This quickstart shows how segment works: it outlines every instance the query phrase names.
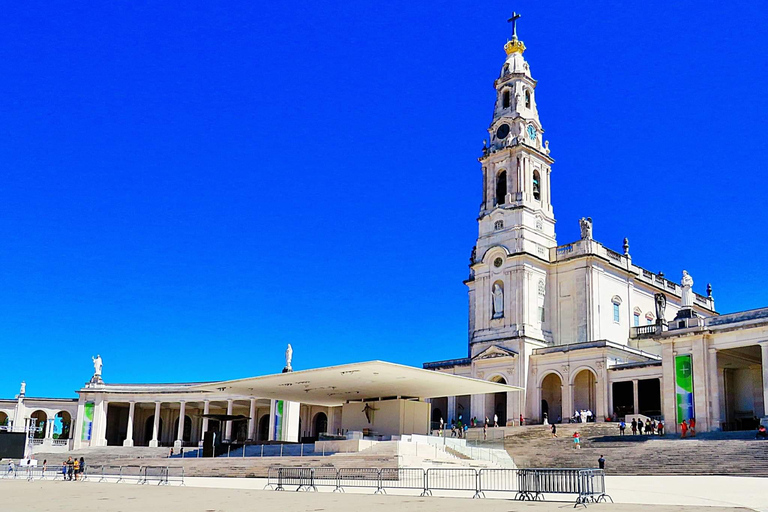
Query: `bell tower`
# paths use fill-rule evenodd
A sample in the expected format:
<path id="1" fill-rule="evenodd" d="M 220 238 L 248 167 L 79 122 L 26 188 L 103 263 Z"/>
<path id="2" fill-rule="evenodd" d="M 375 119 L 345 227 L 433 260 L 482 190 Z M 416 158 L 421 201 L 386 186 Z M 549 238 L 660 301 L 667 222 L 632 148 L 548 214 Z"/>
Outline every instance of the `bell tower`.
<path id="1" fill-rule="evenodd" d="M 517 38 L 516 23 L 520 15 L 514 14 L 510 21 L 513 26 L 512 38 L 504 46 L 507 57 L 495 82 L 496 98 L 492 120 L 488 129 L 490 143 L 484 144 L 483 155 L 479 158 L 483 174 L 483 196 L 479 217 L 479 231 L 477 255 L 481 256 L 491 245 L 504 244 L 512 253 L 525 252 L 541 257 L 543 248 L 548 255 L 548 249 L 556 246 L 554 225 L 555 221 L 551 200 L 550 187 L 551 164 L 555 161 L 550 157 L 549 142 L 544 140 L 544 130 L 539 118 L 535 90 L 537 82 L 532 78 L 529 65 L 524 58 L 525 44 Z"/>
<path id="2" fill-rule="evenodd" d="M 470 260 L 470 276 L 466 283 L 469 289 L 469 326 L 470 358 L 495 346 L 523 354 L 527 343 L 540 344 L 552 343 L 546 304 L 551 248 L 556 247 L 555 220 L 551 201 L 550 182 L 552 160 L 538 112 L 535 91 L 537 82 L 532 78 L 529 65 L 524 58 L 525 44 L 517 37 L 516 24 L 519 15 L 512 16 L 512 37 L 504 46 L 506 57 L 499 76 L 494 82 L 496 96 L 492 119 L 488 128 L 489 140 L 485 142 L 480 162 L 483 176 L 482 201 L 478 218 L 478 238 Z"/>

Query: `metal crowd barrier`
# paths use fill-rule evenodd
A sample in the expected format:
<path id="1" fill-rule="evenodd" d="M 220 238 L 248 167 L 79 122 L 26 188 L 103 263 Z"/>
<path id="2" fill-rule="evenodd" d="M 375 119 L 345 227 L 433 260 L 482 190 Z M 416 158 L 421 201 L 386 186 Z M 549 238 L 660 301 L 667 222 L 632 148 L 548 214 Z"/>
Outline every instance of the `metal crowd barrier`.
<path id="1" fill-rule="evenodd" d="M 168 485 L 169 471 L 167 467 L 161 466 L 144 466 L 139 468 L 140 484 L 148 484 L 157 480 L 157 485 Z"/>
<path id="2" fill-rule="evenodd" d="M 431 468 L 426 470 L 426 476 L 425 495 L 432 495 L 432 490 L 470 491 L 474 493 L 472 498 L 479 498 L 484 496 L 479 487 L 478 474 L 476 470 L 471 468 Z"/>
<path id="3" fill-rule="evenodd" d="M 431 468 L 426 470 L 419 468 L 341 468 L 273 467 L 268 470 L 267 487 L 273 487 L 277 490 L 284 490 L 286 486 L 296 486 L 296 490 L 317 490 L 318 485 L 336 485 L 334 491 L 344 492 L 344 488 L 374 488 L 376 493 L 386 493 L 386 489 L 410 489 L 422 491 L 421 496 L 432 495 L 432 491 L 465 491 L 473 493 L 473 498 L 485 497 L 485 492 L 513 492 L 516 500 L 543 500 L 545 494 L 577 494 L 575 506 L 612 499 L 605 491 L 604 471 L 599 469 L 482 469 L 478 471 L 472 468 Z"/>
<path id="4" fill-rule="evenodd" d="M 313 489 L 311 490 L 318 491 L 314 483 L 314 468 L 300 467 L 302 468 L 280 468 L 278 471 L 278 483 L 275 490 L 280 491 L 284 490 L 284 485 L 297 486 L 296 491 L 300 491 L 303 487 L 307 490 Z"/>

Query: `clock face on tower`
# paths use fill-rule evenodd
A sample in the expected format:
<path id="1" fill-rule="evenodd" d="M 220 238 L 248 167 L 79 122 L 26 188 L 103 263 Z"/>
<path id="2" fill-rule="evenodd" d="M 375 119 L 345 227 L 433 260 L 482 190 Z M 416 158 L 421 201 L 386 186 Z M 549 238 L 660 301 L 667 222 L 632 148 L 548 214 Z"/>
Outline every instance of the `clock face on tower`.
<path id="1" fill-rule="evenodd" d="M 529 124 L 527 130 L 529 139 L 532 141 L 536 139 L 536 130 L 534 126 Z"/>
<path id="2" fill-rule="evenodd" d="M 510 127 L 506 124 L 502 124 L 497 128 L 496 135 L 497 139 L 503 139 L 507 137 L 510 131 Z"/>

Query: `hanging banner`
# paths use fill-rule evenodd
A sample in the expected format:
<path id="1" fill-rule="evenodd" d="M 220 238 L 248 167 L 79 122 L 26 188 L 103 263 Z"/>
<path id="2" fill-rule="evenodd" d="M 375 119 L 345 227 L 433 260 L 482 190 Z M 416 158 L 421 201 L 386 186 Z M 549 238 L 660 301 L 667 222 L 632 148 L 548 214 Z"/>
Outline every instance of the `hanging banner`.
<path id="1" fill-rule="evenodd" d="M 693 384 L 692 371 L 692 358 L 690 354 L 680 355 L 675 357 L 676 398 L 677 412 L 677 422 L 688 421 L 694 417 Z"/>
<path id="2" fill-rule="evenodd" d="M 283 428 L 284 400 L 275 400 L 274 415 L 274 432 L 273 440 L 283 441 L 283 438 L 282 432 Z"/>
<path id="3" fill-rule="evenodd" d="M 81 436 L 81 440 L 85 441 L 89 441 L 91 440 L 94 412 L 94 402 L 86 402 L 84 405 L 84 413 L 83 426 Z"/>

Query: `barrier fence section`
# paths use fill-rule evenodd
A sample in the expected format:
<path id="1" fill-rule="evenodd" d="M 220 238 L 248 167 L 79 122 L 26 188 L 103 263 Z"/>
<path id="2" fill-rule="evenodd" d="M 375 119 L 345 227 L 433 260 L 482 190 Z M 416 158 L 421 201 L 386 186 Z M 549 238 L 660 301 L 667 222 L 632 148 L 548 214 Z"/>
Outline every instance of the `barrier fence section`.
<path id="1" fill-rule="evenodd" d="M 313 468 L 303 467 L 298 468 L 279 468 L 278 473 L 278 482 L 275 490 L 282 491 L 286 485 L 293 486 L 293 485 L 297 486 L 296 491 L 303 489 L 308 490 L 312 489 L 316 491 L 317 489 L 314 483 Z"/>
<path id="2" fill-rule="evenodd" d="M 480 498 L 482 495 L 478 486 L 479 482 L 477 470 L 470 468 L 429 468 L 426 472 L 426 494 L 431 495 L 433 490 L 466 491 L 473 491 L 473 498 Z"/>
<path id="3" fill-rule="evenodd" d="M 157 482 L 157 485 L 168 485 L 169 471 L 167 467 L 157 466 L 144 466 L 140 468 L 140 484 L 148 484 Z"/>
<path id="4" fill-rule="evenodd" d="M 382 468 L 379 472 L 379 490 L 386 495 L 386 489 L 410 489 L 422 491 L 420 496 L 425 496 L 427 492 L 426 470 L 419 468 Z"/>
<path id="5" fill-rule="evenodd" d="M 341 468 L 337 470 L 337 490 L 344 493 L 344 487 L 365 488 L 372 488 L 376 489 L 375 493 L 380 492 L 379 477 L 380 470 L 376 468 Z"/>
<path id="6" fill-rule="evenodd" d="M 432 495 L 432 491 L 465 491 L 473 493 L 473 498 L 485 497 L 485 492 L 502 492 L 515 493 L 514 500 L 543 500 L 545 494 L 577 494 L 575 506 L 612 499 L 605 491 L 604 470 L 594 469 L 482 469 L 478 471 L 472 468 L 380 468 L 295 468 L 273 467 L 268 470 L 267 487 L 276 486 L 276 490 L 284 490 L 286 486 L 296 485 L 296 490 L 317 490 L 317 485 L 336 485 L 334 491 L 344 492 L 345 487 L 375 489 L 375 493 L 386 493 L 386 489 L 405 489 L 420 490 L 422 496 Z"/>

